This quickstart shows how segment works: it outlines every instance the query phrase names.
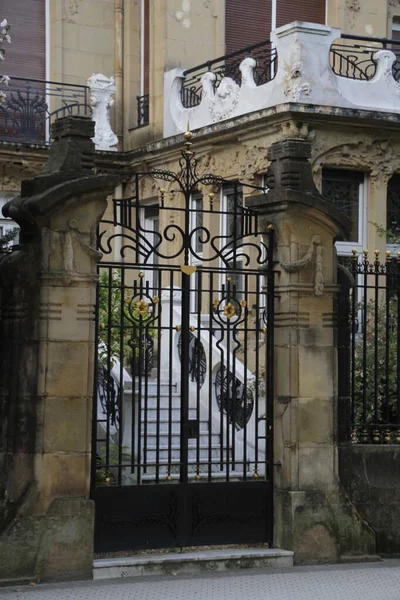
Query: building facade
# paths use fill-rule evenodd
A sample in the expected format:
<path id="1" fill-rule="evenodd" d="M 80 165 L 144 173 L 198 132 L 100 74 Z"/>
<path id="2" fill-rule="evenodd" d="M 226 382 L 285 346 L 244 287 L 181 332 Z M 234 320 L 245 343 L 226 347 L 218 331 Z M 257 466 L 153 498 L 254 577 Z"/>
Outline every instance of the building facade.
<path id="1" fill-rule="evenodd" d="M 144 548 L 149 540 L 129 533 L 156 524 L 154 547 L 171 546 L 171 539 L 207 543 L 213 522 L 219 543 L 257 539 L 295 550 L 298 561 L 312 561 L 314 544 L 318 545 L 318 560 L 335 560 L 349 554 L 374 554 L 373 534 L 341 494 L 338 475 L 335 328 L 336 262 L 333 241 L 342 264 L 368 247 L 382 253 L 400 248 L 398 210 L 400 199 L 400 117 L 398 43 L 400 1 L 380 2 L 304 0 L 290 7 L 281 0 L 136 0 L 41 0 L 7 3 L 7 18 L 15 29 L 4 65 L 11 78 L 6 101 L 0 108 L 0 186 L 3 202 L 19 192 L 22 180 L 38 175 L 55 147 L 48 170 L 56 166 L 57 177 L 42 175 L 30 189 L 35 190 L 32 207 L 44 199 L 49 214 L 31 213 L 49 256 L 48 273 L 37 285 L 47 286 L 41 302 L 40 344 L 66 342 L 67 359 L 43 350 L 41 374 L 54 359 L 53 377 L 43 377 L 42 395 L 50 411 L 64 410 L 50 398 L 72 396 L 85 412 L 82 439 L 70 441 L 75 415 L 70 411 L 65 435 L 44 446 L 43 457 L 56 465 L 78 446 L 81 463 L 75 496 L 88 497 L 88 463 L 92 449 L 92 496 L 96 498 L 98 551 L 132 549 L 131 541 Z M 123 491 L 110 518 L 109 489 L 138 485 L 140 512 L 124 517 Z M 179 523 L 177 504 L 165 495 L 179 481 L 204 482 L 203 496 L 184 496 L 182 505 L 187 512 Z M 92 157 L 79 126 L 91 133 L 91 122 L 75 120 L 55 123 L 53 147 L 49 127 L 59 116 L 91 116 L 95 122 L 96 151 Z M 95 418 L 90 431 L 91 379 L 69 374 L 86 372 L 96 346 Z M 67 493 L 57 477 L 45 489 L 46 508 Z M 95 345 L 91 310 L 94 305 L 98 250 L 102 251 Z M 248 481 L 269 483 L 268 496 L 246 496 Z M 161 483 L 158 487 L 166 507 L 160 516 L 156 495 L 149 501 L 145 483 Z M 267 197 L 279 230 L 277 241 L 263 214 Z M 233 487 L 217 488 L 242 478 L 244 496 L 233 501 Z M 278 280 L 280 310 L 274 315 L 275 264 L 281 265 Z M 238 239 L 253 238 L 247 254 L 237 253 Z M 224 521 L 225 504 L 230 504 L 229 516 L 243 537 Z M 78 170 L 80 196 L 73 191 L 73 165 Z M 259 407 L 276 404 L 277 421 Z M 72 331 L 67 320 L 76 304 L 76 328 Z M 113 188 L 99 229 L 104 197 Z M 83 269 L 86 296 L 77 294 Z M 18 201 L 10 206 L 26 225 Z M 107 525 L 123 533 L 110 541 Z M 275 492 L 276 511 L 264 509 Z M 263 521 L 271 537 L 257 537 Z M 341 532 L 357 532 L 353 546 Z M 121 405 L 132 420 L 119 421 Z M 93 208 L 86 219 L 81 198 Z M 122 229 L 136 233 L 124 243 Z M 123 335 L 131 318 L 129 344 Z M 259 454 L 260 439 L 270 450 Z M 64 423 L 58 412 L 53 413 L 54 422 Z M 315 522 L 314 507 L 325 525 Z M 89 354 L 87 360 L 77 358 L 79 351 Z M 115 341 L 119 360 L 111 354 Z M 179 443 L 185 439 L 184 461 Z M 91 569 L 89 547 L 85 564 Z M 153 170 L 155 177 L 138 177 Z M 220 513 L 209 516 L 215 504 Z M 272 521 L 278 533 L 272 538 Z M 125 447 L 133 449 L 127 460 Z"/>

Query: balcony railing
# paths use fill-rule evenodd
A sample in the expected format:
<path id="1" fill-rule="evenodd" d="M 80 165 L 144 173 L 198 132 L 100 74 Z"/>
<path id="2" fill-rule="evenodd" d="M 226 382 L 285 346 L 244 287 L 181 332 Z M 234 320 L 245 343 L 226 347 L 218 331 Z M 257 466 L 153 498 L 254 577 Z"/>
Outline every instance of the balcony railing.
<path id="1" fill-rule="evenodd" d="M 341 38 L 332 45 L 330 50 L 331 64 L 334 73 L 343 77 L 359 80 L 371 80 L 374 76 L 378 65 L 374 59 L 374 54 L 379 50 L 391 50 L 396 56 L 396 60 L 392 67 L 392 72 L 393 76 L 396 81 L 400 81 L 400 40 L 396 40 L 384 38 L 371 38 L 371 37 L 342 34 Z"/>
<path id="2" fill-rule="evenodd" d="M 241 76 L 240 65 L 245 58 L 252 57 L 256 62 L 256 66 L 253 72 L 254 80 L 257 85 L 261 85 L 271 80 L 275 77 L 277 66 L 277 56 L 276 49 L 272 46 L 271 41 L 267 40 L 243 48 L 237 51 L 207 62 L 193 68 L 185 70 L 183 74 L 185 78 L 181 91 L 181 100 L 184 107 L 189 108 L 200 105 L 202 94 L 202 84 L 201 80 L 204 74 L 211 71 L 215 76 L 214 85 L 214 90 L 216 90 L 224 77 L 231 77 L 236 83 L 240 84 L 241 80 Z"/>
<path id="3" fill-rule="evenodd" d="M 145 126 L 149 124 L 149 95 L 147 94 L 142 96 L 137 96 L 137 127 L 141 127 Z"/>
<path id="4" fill-rule="evenodd" d="M 192 131 L 219 122 L 281 105 L 292 104 L 301 104 L 373 111 L 399 113 L 400 55 L 400 40 L 340 34 L 340 30 L 322 24 L 293 22 L 272 31 L 269 40 L 243 48 L 239 51 L 186 70 L 176 68 L 166 72 L 164 78 L 165 111 L 164 136 L 168 137 L 184 132 L 189 121 Z"/>
<path id="5" fill-rule="evenodd" d="M 92 110 L 89 104 L 89 86 L 12 77 L 8 87 L 4 90 L 6 94 L 6 101 L 0 105 L 0 140 L 38 144 L 50 144 L 50 124 L 56 119 L 70 115 L 91 116 Z"/>

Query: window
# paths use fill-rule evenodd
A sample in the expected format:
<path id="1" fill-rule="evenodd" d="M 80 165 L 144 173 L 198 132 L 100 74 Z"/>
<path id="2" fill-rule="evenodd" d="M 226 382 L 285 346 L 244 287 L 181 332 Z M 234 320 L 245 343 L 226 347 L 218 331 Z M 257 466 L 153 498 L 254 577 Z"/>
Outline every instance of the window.
<path id="1" fill-rule="evenodd" d="M 190 206 L 190 216 L 191 220 L 190 227 L 191 232 L 194 232 L 191 241 L 191 247 L 197 256 L 190 255 L 191 264 L 197 267 L 202 267 L 203 245 L 201 241 L 203 222 L 203 195 L 199 193 L 192 196 Z M 201 295 L 199 292 L 201 288 L 200 277 L 201 279 L 201 273 L 197 270 L 193 279 L 194 285 L 191 294 L 191 312 L 194 313 L 201 312 Z"/>
<path id="2" fill-rule="evenodd" d="M 297 2 L 290 2 L 286 0 L 225 0 L 225 45 L 227 54 L 241 49 L 249 45 L 269 39 L 271 30 L 293 21 L 301 21 L 325 24 L 326 0 L 297 0 Z"/>
<path id="3" fill-rule="evenodd" d="M 394 17 L 392 23 L 392 33 L 391 35 L 392 39 L 400 41 L 400 17 Z"/>
<path id="4" fill-rule="evenodd" d="M 142 218 L 145 231 L 144 235 L 145 235 L 152 248 L 158 243 L 158 236 L 155 234 L 159 233 L 159 209 L 158 205 L 148 205 L 143 208 Z M 157 270 L 149 271 L 148 278 L 151 283 L 152 288 L 151 293 L 156 296 L 159 295 Z M 156 253 L 153 253 L 149 260 L 149 264 L 154 266 L 158 265 L 158 257 Z"/>
<path id="5" fill-rule="evenodd" d="M 387 245 L 389 250 L 398 252 L 400 245 L 400 175 L 395 175 L 389 180 L 387 190 L 387 208 L 386 229 Z"/>
<path id="6" fill-rule="evenodd" d="M 192 243 L 192 247 L 195 253 L 202 257 L 203 251 L 203 245 L 201 242 L 201 236 L 202 232 L 201 229 L 203 226 L 203 197 L 201 194 L 197 194 L 192 197 L 191 204 L 191 231 L 197 231 L 193 234 Z"/>
<path id="7" fill-rule="evenodd" d="M 221 245 L 233 251 L 235 242 L 240 240 L 243 234 L 243 194 L 241 186 L 225 186 L 222 191 L 221 212 L 221 228 Z M 227 271 L 226 275 L 231 277 L 231 289 L 236 289 L 236 296 L 239 300 L 242 294 L 243 284 L 241 271 L 243 267 L 243 262 L 239 252 L 237 257 L 234 255 L 231 264 L 232 268 L 232 272 Z"/>
<path id="8" fill-rule="evenodd" d="M 365 174 L 361 172 L 339 169 L 324 169 L 322 179 L 322 194 L 325 199 L 345 214 L 350 220 L 352 225 L 350 234 L 348 238 L 336 243 L 338 254 L 344 256 L 350 256 L 354 247 L 360 252 L 366 247 L 366 227 L 367 219 L 366 215 L 367 205 L 365 178 Z"/>

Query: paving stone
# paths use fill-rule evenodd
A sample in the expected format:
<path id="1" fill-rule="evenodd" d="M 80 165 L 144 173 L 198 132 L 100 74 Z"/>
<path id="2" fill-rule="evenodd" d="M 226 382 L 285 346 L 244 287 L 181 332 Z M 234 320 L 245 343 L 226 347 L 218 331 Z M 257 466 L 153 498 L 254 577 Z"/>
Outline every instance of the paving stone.
<path id="1" fill-rule="evenodd" d="M 33 587 L 7 588 L 0 590 L 0 598 L 6 600 L 167 600 L 244 600 L 306 600 L 375 600 L 380 597 L 386 600 L 400 600 L 400 560 L 387 560 L 379 563 L 350 565 L 339 565 L 277 569 L 226 572 L 219 574 L 204 574 L 187 577 L 153 577 L 45 585 L 38 585 Z"/>

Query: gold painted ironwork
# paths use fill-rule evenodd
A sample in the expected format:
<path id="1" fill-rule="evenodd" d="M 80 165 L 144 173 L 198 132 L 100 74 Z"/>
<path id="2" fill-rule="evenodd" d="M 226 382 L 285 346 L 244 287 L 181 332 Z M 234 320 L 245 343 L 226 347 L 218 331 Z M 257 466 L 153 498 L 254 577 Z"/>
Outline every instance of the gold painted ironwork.
<path id="1" fill-rule="evenodd" d="M 176 325 L 175 329 L 177 330 L 175 331 L 179 331 L 177 332 L 181 331 L 181 326 L 180 325 Z"/>
<path id="2" fill-rule="evenodd" d="M 196 328 L 195 329 L 195 325 L 194 327 L 193 325 L 189 327 L 189 330 L 192 332 L 194 332 Z"/>
<path id="3" fill-rule="evenodd" d="M 150 304 L 146 303 L 143 299 L 136 302 L 136 310 L 141 317 L 145 316 L 149 314 L 149 305 Z"/>
<path id="4" fill-rule="evenodd" d="M 247 306 L 247 302 L 244 300 L 243 299 L 240 303 L 240 305 L 242 308 L 246 308 Z"/>
<path id="5" fill-rule="evenodd" d="M 154 296 L 152 299 L 153 304 L 156 304 L 160 302 L 160 300 L 158 296 Z"/>
<path id="6" fill-rule="evenodd" d="M 139 277 L 142 278 L 144 277 L 144 273 L 143 272 L 139 272 Z"/>
<path id="7" fill-rule="evenodd" d="M 234 305 L 230 302 L 229 303 L 225 305 L 223 311 L 225 316 L 229 319 L 236 315 L 236 309 Z"/>
<path id="8" fill-rule="evenodd" d="M 181 271 L 185 274 L 189 276 L 197 271 L 197 267 L 193 265 L 182 265 L 181 267 Z"/>

